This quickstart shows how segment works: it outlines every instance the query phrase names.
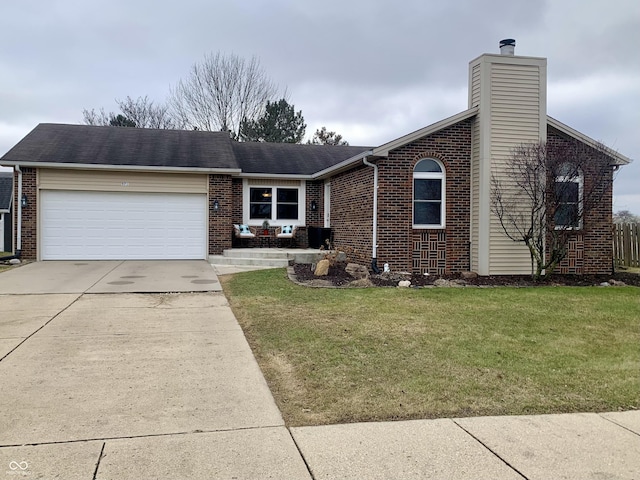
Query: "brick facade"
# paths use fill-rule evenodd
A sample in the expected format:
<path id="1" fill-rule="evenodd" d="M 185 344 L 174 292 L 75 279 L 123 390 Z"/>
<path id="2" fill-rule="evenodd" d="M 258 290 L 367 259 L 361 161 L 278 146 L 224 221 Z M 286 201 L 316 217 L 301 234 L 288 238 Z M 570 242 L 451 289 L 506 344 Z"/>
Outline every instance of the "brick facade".
<path id="1" fill-rule="evenodd" d="M 378 238 L 377 261 L 380 268 L 388 262 L 392 270 L 436 274 L 450 274 L 469 270 L 471 124 L 471 118 L 392 151 L 388 157 L 375 160 L 379 168 L 378 209 Z M 335 232 L 335 244 L 353 247 L 357 250 L 357 261 L 366 264 L 371 260 L 372 245 L 373 167 L 362 166 L 331 179 L 331 225 Z M 428 157 L 440 160 L 446 168 L 446 221 L 444 229 L 412 229 L 413 187 L 413 168 L 418 161 Z"/>
<path id="2" fill-rule="evenodd" d="M 331 179 L 331 204 L 330 219 L 334 240 L 334 245 L 338 247 L 342 246 L 354 248 L 355 252 L 351 260 L 367 265 L 371 262 L 372 250 L 372 221 L 374 168 L 363 165 L 344 173 L 339 174 Z"/>
<path id="3" fill-rule="evenodd" d="M 236 212 L 237 204 L 234 200 L 234 185 L 230 176 L 226 175 L 209 175 L 209 233 L 208 251 L 210 255 L 218 255 L 222 254 L 224 249 L 231 248 L 232 240 L 232 220 Z M 219 203 L 219 207 L 218 211 L 214 211 L 213 204 L 216 199 Z"/>
<path id="4" fill-rule="evenodd" d="M 613 245 L 612 202 L 613 180 L 613 173 L 612 168 L 605 182 L 604 189 L 596 193 L 600 200 L 584 219 L 582 229 L 574 234 L 569 240 L 567 257 L 557 266 L 556 273 L 567 274 L 604 274 L 612 272 Z M 569 141 L 562 133 L 549 126 L 547 135 L 549 143 Z M 584 178 L 585 191 L 591 190 L 590 185 L 594 177 L 594 171 L 584 171 Z"/>
<path id="5" fill-rule="evenodd" d="M 390 152 L 389 157 L 379 161 L 379 198 L 378 263 L 389 263 L 393 270 L 409 271 L 414 273 L 451 274 L 469 269 L 470 205 L 470 189 L 471 125 L 474 119 L 469 119 L 443 129 Z M 417 162 L 424 158 L 433 158 L 441 161 L 445 168 L 446 202 L 445 229 L 414 230 L 412 226 L 413 184 L 413 170 Z"/>
<path id="6" fill-rule="evenodd" d="M 22 258 L 32 260 L 37 259 L 37 247 L 38 243 L 37 234 L 37 216 L 38 206 L 37 183 L 37 169 L 33 168 L 22 168 L 22 194 L 26 195 L 28 204 L 22 211 L 21 248 Z M 15 232 L 14 243 L 16 250 L 18 249 L 17 236 L 18 223 L 17 218 L 18 211 L 21 200 L 18 196 L 18 174 L 14 173 L 14 218 Z"/>

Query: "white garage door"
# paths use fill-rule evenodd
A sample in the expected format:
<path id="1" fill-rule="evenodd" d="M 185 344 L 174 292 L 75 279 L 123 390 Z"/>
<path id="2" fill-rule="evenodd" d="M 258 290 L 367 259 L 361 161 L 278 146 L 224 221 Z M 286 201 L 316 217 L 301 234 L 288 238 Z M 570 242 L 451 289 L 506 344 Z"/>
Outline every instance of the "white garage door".
<path id="1" fill-rule="evenodd" d="M 206 259 L 207 219 L 207 210 L 206 194 L 175 194 L 65 191 L 43 190 L 41 194 L 41 247 L 43 260 L 93 260 L 128 259 Z"/>

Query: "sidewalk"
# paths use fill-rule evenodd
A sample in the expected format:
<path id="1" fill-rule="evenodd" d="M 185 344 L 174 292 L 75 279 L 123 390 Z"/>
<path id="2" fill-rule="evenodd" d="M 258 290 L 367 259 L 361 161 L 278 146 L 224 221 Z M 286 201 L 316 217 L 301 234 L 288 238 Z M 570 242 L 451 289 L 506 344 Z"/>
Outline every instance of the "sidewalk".
<path id="1" fill-rule="evenodd" d="M 517 479 L 541 480 L 558 479 L 640 479 L 640 411 L 618 413 L 493 417 L 407 421 L 292 428 L 292 435 L 315 479 L 492 479 L 504 480 Z"/>
<path id="2" fill-rule="evenodd" d="M 492 479 L 640 479 L 640 411 L 626 412 L 423 420 L 287 428 L 224 294 L 214 291 L 206 293 L 138 294 L 75 294 L 0 295 L 0 479 L 235 479 Z M 186 269 L 175 274 L 180 278 L 193 279 Z M 209 288 L 219 287 L 209 278 Z M 216 273 L 231 273 L 230 268 Z"/>

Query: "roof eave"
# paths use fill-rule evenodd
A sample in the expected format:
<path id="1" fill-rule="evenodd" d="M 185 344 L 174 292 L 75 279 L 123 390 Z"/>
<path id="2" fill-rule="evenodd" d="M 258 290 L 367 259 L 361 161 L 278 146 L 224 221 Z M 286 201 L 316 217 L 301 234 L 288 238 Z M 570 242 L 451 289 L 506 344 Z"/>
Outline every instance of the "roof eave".
<path id="1" fill-rule="evenodd" d="M 472 117 L 478 113 L 478 106 L 466 110 L 437 122 L 405 135 L 373 149 L 372 155 L 377 156 L 384 157 L 388 156 L 389 152 L 412 142 L 427 135 L 431 134 Z"/>
<path id="2" fill-rule="evenodd" d="M 326 178 L 336 174 L 350 169 L 361 162 L 365 158 L 370 156 L 373 154 L 373 150 L 366 150 L 337 164 L 322 170 L 312 175 L 312 180 L 317 180 Z"/>
<path id="3" fill-rule="evenodd" d="M 585 143 L 594 148 L 598 148 L 603 144 L 583 134 L 550 116 L 547 115 L 547 123 L 554 128 L 576 139 Z M 611 149 L 609 149 L 611 156 L 615 161 L 614 165 L 620 166 L 630 164 L 633 160 Z"/>
<path id="4" fill-rule="evenodd" d="M 111 164 L 107 165 L 96 164 L 64 163 L 53 162 L 49 163 L 43 162 L 27 162 L 6 160 L 2 160 L 2 166 L 15 166 L 39 168 L 81 169 L 130 171 L 153 172 L 182 173 L 199 173 L 228 174 L 232 175 L 241 173 L 241 169 L 227 168 L 184 167 L 152 166 L 115 165 Z"/>
<path id="5" fill-rule="evenodd" d="M 242 172 L 236 176 L 243 178 L 249 178 L 272 179 L 277 179 L 300 180 L 313 180 L 313 175 L 297 174 L 286 174 L 270 173 Z"/>

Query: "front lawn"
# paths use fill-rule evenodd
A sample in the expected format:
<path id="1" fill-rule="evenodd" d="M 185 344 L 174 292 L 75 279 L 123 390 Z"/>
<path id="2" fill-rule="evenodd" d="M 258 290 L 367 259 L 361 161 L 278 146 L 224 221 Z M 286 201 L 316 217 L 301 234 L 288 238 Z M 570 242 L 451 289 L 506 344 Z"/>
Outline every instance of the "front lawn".
<path id="1" fill-rule="evenodd" d="M 640 289 L 636 287 L 429 288 L 312 289 L 292 284 L 282 269 L 243 273 L 221 278 L 225 292 L 255 354 L 288 425 L 294 426 L 352 422 L 445 417 L 624 410 L 640 408 Z"/>

